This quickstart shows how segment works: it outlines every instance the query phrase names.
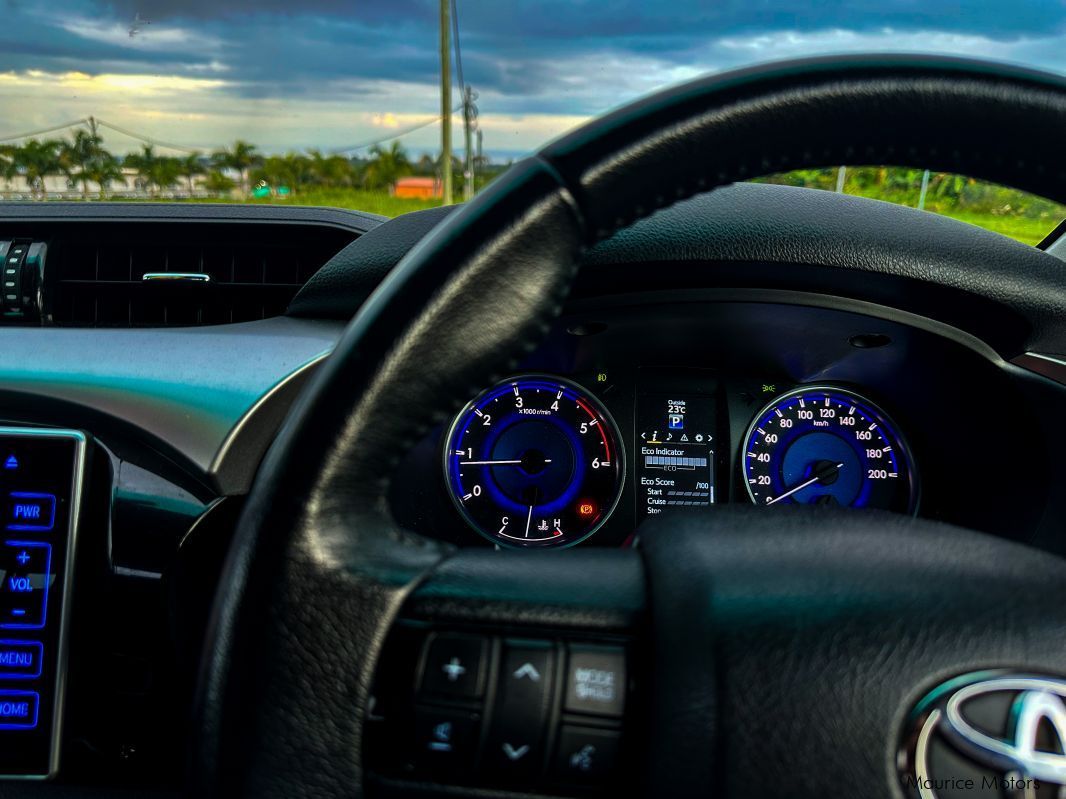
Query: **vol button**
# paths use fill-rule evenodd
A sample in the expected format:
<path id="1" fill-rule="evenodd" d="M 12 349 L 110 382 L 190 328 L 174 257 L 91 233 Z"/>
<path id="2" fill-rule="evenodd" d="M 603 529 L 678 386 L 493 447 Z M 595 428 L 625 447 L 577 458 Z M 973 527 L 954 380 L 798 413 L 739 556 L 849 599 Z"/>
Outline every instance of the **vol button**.
<path id="1" fill-rule="evenodd" d="M 429 694 L 441 699 L 469 700 L 479 698 L 483 692 L 483 676 L 487 655 L 487 639 L 476 636 L 449 634 L 437 634 L 427 641 L 421 685 L 422 696 L 429 698 Z"/>

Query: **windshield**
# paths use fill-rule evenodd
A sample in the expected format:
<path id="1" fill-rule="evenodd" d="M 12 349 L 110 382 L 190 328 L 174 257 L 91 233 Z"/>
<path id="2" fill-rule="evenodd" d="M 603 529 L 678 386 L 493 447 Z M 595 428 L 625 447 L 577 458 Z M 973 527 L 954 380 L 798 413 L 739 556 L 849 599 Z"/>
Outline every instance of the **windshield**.
<path id="1" fill-rule="evenodd" d="M 644 94 L 699 75 L 772 60 L 849 52 L 904 51 L 992 58 L 1060 72 L 1066 69 L 1066 14 L 1061 3 L 1033 2 L 960 4 L 942 0 L 799 4 L 632 0 L 594 3 L 565 0 L 391 0 L 379 3 L 272 0 L 8 0 L 0 39 L 0 196 L 5 201 L 131 201 L 238 202 L 331 205 L 389 215 L 468 198 L 519 158 L 590 118 Z M 861 194 L 951 215 L 1035 244 L 1066 215 L 1060 206 L 960 176 L 863 166 L 778 176 L 774 181 Z"/>

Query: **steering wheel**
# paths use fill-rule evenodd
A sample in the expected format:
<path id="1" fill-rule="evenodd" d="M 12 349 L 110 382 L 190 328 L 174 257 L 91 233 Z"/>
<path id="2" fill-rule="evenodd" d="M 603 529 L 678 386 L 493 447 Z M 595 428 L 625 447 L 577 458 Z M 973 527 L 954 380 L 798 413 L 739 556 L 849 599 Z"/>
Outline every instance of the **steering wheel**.
<path id="1" fill-rule="evenodd" d="M 640 643 L 645 675 L 633 700 L 645 713 L 630 759 L 633 792 L 651 796 L 900 796 L 897 751 L 908 710 L 935 685 L 958 675 L 999 666 L 1054 675 L 1066 662 L 1066 562 L 1014 543 L 924 520 L 859 511 L 780 512 L 767 508 L 724 507 L 699 516 L 667 516 L 642 531 L 637 549 L 507 553 L 449 548 L 398 529 L 385 502 L 390 474 L 404 451 L 483 388 L 508 374 L 541 339 L 561 309 L 585 248 L 663 207 L 722 185 L 774 172 L 842 164 L 903 164 L 976 176 L 1066 203 L 1066 84 L 1052 76 L 976 62 L 871 56 L 790 63 L 711 76 L 650 97 L 589 123 L 515 166 L 418 244 L 366 302 L 291 413 L 264 461 L 243 512 L 219 590 L 200 686 L 194 758 L 196 795 L 275 797 L 361 796 L 367 785 L 364 739 L 371 685 L 387 635 L 403 610 L 432 625 L 449 621 L 512 630 L 534 625 L 572 633 L 623 633 Z M 965 290 L 974 277 L 951 277 Z"/>

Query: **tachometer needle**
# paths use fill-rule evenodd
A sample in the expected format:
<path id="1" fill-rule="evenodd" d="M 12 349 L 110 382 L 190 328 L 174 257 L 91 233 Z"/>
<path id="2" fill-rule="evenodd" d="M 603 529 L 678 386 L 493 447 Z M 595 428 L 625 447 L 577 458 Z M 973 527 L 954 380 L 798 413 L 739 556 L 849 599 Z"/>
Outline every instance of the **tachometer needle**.
<path id="1" fill-rule="evenodd" d="M 460 461 L 458 465 L 519 465 L 523 463 L 523 460 L 519 459 L 513 459 L 511 460 L 493 460 L 471 461 Z M 541 461 L 546 464 L 552 462 L 549 458 Z"/>
<path id="2" fill-rule="evenodd" d="M 534 505 L 530 505 L 527 517 L 527 522 L 525 532 L 525 537 L 528 538 L 530 529 L 531 518 Z"/>
<path id="3" fill-rule="evenodd" d="M 771 499 L 766 502 L 767 505 L 772 505 L 793 495 L 807 487 L 825 478 L 830 474 L 832 470 L 840 470 L 844 465 L 843 461 L 834 465 L 829 469 L 822 469 L 814 476 L 777 497 Z"/>

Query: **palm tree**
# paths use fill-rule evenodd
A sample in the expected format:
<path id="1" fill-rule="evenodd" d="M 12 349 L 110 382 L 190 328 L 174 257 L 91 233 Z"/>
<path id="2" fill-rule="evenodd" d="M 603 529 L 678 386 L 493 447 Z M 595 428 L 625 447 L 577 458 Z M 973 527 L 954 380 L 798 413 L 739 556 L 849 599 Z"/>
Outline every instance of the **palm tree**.
<path id="1" fill-rule="evenodd" d="M 0 147 L 0 178 L 7 182 L 16 177 L 18 173 L 18 169 L 15 160 L 15 147 L 10 145 L 4 145 Z"/>
<path id="2" fill-rule="evenodd" d="M 38 199 L 42 199 L 47 195 L 44 183 L 46 177 L 63 173 L 63 166 L 60 156 L 61 143 L 54 140 L 39 141 L 35 139 L 31 139 L 15 150 L 14 159 L 15 166 L 24 176 L 31 189 L 32 194 Z"/>
<path id="3" fill-rule="evenodd" d="M 149 171 L 151 180 L 159 191 L 168 189 L 178 182 L 183 173 L 183 165 L 181 159 L 170 157 L 160 157 L 155 159 Z"/>
<path id="4" fill-rule="evenodd" d="M 223 149 L 215 152 L 212 157 L 214 165 L 219 169 L 232 169 L 238 173 L 242 191 L 247 195 L 249 191 L 249 170 L 263 161 L 254 145 L 242 140 L 236 140 L 230 149 Z"/>
<path id="5" fill-rule="evenodd" d="M 159 191 L 173 186 L 183 174 L 182 162 L 176 158 L 156 155 L 152 145 L 142 145 L 142 152 L 128 155 L 125 161 L 126 165 L 135 168 L 150 194 L 155 195 Z"/>
<path id="6" fill-rule="evenodd" d="M 159 157 L 155 154 L 153 145 L 142 145 L 142 153 L 132 153 L 126 156 L 124 164 L 136 170 L 139 177 L 150 194 L 154 194 L 153 187 L 154 183 L 152 173 L 155 163 Z"/>
<path id="7" fill-rule="evenodd" d="M 398 178 L 411 174 L 412 166 L 406 153 L 399 141 L 394 140 L 388 148 L 383 148 L 379 145 L 375 145 L 370 151 L 371 159 L 364 172 L 364 181 L 368 188 L 384 188 L 393 184 Z"/>
<path id="8" fill-rule="evenodd" d="M 124 175 L 120 164 L 117 158 L 109 153 L 104 152 L 90 163 L 82 173 L 83 178 L 96 184 L 99 188 L 99 199 L 105 199 L 106 191 L 112 182 L 123 180 Z"/>
<path id="9" fill-rule="evenodd" d="M 210 192 L 217 195 L 227 194 L 233 190 L 235 186 L 234 181 L 217 169 L 213 169 L 207 173 L 203 182 L 205 189 Z"/>
<path id="10" fill-rule="evenodd" d="M 102 139 L 99 135 L 84 129 L 77 129 L 74 134 L 72 141 L 62 143 L 60 150 L 60 157 L 64 170 L 71 179 L 81 183 L 83 198 L 88 198 L 90 178 L 87 173 L 93 169 L 94 163 L 107 154 L 102 147 Z"/>
<path id="11" fill-rule="evenodd" d="M 289 153 L 284 156 L 284 161 L 287 166 L 290 183 L 290 188 L 294 193 L 299 190 L 306 184 L 311 183 L 314 179 L 314 173 L 311 159 L 304 155 L 297 153 Z"/>
<path id="12" fill-rule="evenodd" d="M 180 163 L 181 171 L 181 175 L 186 178 L 190 195 L 194 192 L 194 177 L 204 174 L 205 168 L 199 153 L 193 153 L 186 156 Z"/>
<path id="13" fill-rule="evenodd" d="M 312 149 L 307 152 L 310 159 L 310 170 L 316 183 L 326 187 L 342 187 L 350 184 L 353 172 L 351 161 L 339 155 L 324 155 L 320 150 Z"/>
<path id="14" fill-rule="evenodd" d="M 426 176 L 436 176 L 438 169 L 437 161 L 428 153 L 424 153 L 413 166 L 415 174 Z"/>

